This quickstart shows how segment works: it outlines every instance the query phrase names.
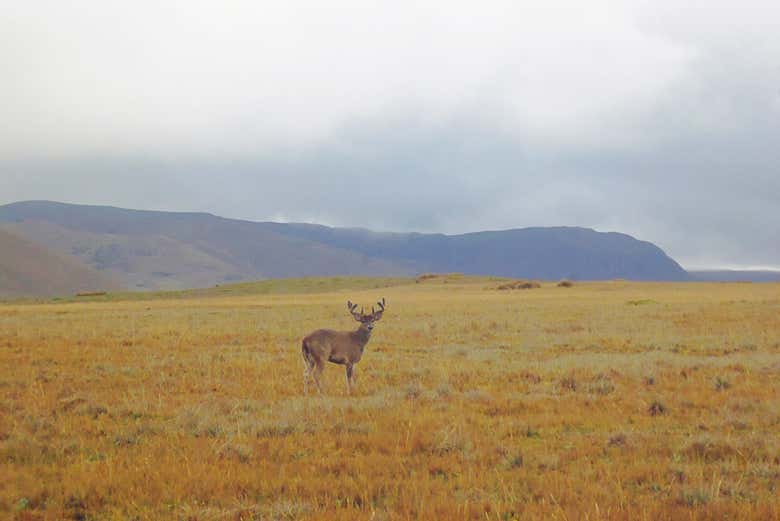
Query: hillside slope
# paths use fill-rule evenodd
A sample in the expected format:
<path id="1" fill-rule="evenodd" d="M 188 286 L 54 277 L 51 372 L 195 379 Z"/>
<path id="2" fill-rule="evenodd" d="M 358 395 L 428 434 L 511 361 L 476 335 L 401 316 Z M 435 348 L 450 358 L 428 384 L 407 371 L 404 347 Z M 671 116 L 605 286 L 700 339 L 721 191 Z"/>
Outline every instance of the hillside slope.
<path id="1" fill-rule="evenodd" d="M 103 291 L 121 289 L 120 285 L 97 271 L 83 265 L 77 260 L 53 252 L 39 245 L 1 229 L 0 230 L 0 298 L 27 296 L 42 296 L 71 295 L 80 291 Z"/>
<path id="2" fill-rule="evenodd" d="M 87 265 L 117 277 L 132 289 L 181 289 L 269 278 L 344 275 L 410 275 L 413 269 L 359 253 L 296 237 L 278 234 L 269 227 L 254 222 L 226 219 L 204 213 L 178 213 L 130 210 L 108 207 L 73 205 L 49 202 L 23 202 L 0 207 L 0 226 L 55 250 L 78 257 Z"/>
<path id="3" fill-rule="evenodd" d="M 657 246 L 620 233 L 603 233 L 583 228 L 532 228 L 453 235 L 409 233 L 378 233 L 360 229 L 331 228 L 317 225 L 256 222 L 227 219 L 204 213 L 179 213 L 136 210 L 35 201 L 0 206 L 0 226 L 58 251 L 79 257 L 87 265 L 115 276 L 133 289 L 177 289 L 267 278 L 346 275 L 401 276 L 430 271 L 547 279 L 570 278 L 584 280 L 619 278 L 639 280 L 689 280 L 689 275 Z"/>

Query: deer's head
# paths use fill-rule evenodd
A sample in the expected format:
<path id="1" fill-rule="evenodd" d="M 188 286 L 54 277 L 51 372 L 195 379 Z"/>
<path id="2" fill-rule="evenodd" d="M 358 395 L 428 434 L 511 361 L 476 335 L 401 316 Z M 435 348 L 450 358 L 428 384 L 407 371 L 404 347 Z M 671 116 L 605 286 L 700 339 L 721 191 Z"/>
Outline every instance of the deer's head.
<path id="1" fill-rule="evenodd" d="M 371 313 L 365 313 L 362 307 L 359 313 L 357 310 L 357 304 L 353 304 L 350 300 L 346 303 L 350 312 L 355 320 L 361 323 L 361 325 L 370 331 L 374 328 L 374 323 L 381 319 L 383 313 L 385 308 L 385 299 L 384 298 L 376 304 L 379 306 L 379 310 L 375 311 L 374 307 L 371 308 Z"/>

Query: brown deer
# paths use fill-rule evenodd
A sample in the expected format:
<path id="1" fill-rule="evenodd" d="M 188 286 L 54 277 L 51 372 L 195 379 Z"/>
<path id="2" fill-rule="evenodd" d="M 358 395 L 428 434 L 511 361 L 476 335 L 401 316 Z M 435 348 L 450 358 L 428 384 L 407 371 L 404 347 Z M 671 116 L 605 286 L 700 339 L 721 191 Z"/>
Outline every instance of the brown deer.
<path id="1" fill-rule="evenodd" d="M 354 319 L 362 324 L 354 331 L 336 331 L 328 329 L 319 329 L 306 336 L 302 341 L 302 356 L 305 364 L 304 373 L 304 394 L 308 393 L 309 378 L 313 377 L 319 393 L 323 392 L 320 379 L 326 361 L 346 366 L 346 377 L 347 393 L 350 394 L 352 386 L 355 382 L 354 365 L 360 361 L 365 347 L 368 342 L 375 323 L 380 320 L 385 309 L 385 298 L 378 302 L 379 310 L 375 311 L 373 306 L 370 314 L 365 314 L 362 307 L 360 313 L 356 312 L 357 304 L 348 301 L 347 306 Z"/>

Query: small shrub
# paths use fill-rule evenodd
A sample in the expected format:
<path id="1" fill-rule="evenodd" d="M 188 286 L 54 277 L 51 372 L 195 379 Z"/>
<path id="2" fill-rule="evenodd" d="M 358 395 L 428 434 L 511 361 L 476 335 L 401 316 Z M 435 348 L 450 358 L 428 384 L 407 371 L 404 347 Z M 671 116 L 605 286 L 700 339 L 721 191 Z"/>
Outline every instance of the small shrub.
<path id="1" fill-rule="evenodd" d="M 528 438 L 536 438 L 540 437 L 540 432 L 536 429 L 529 425 L 525 428 L 525 429 L 523 433 L 524 436 Z"/>
<path id="2" fill-rule="evenodd" d="M 604 375 L 600 374 L 591 382 L 587 386 L 587 392 L 592 393 L 603 395 L 607 395 L 611 393 L 616 389 L 613 383 L 610 378 Z"/>
<path id="3" fill-rule="evenodd" d="M 102 291 L 84 291 L 76 293 L 76 297 L 85 297 L 102 296 L 106 295 L 106 292 Z"/>
<path id="4" fill-rule="evenodd" d="M 216 438 L 221 436 L 225 432 L 220 422 L 222 419 L 214 415 L 212 411 L 205 411 L 198 408 L 189 408 L 182 411 L 177 418 L 177 422 L 181 428 L 188 432 L 195 437 L 201 437 Z"/>
<path id="5" fill-rule="evenodd" d="M 436 389 L 436 393 L 437 397 L 444 399 L 451 397 L 453 393 L 453 387 L 449 383 L 445 382 L 439 385 Z"/>
<path id="6" fill-rule="evenodd" d="M 452 428 L 454 429 L 443 429 L 437 432 L 435 436 L 435 440 L 432 448 L 434 452 L 439 454 L 456 453 L 461 453 L 469 451 L 472 447 L 471 441 L 462 434 L 461 430 Z"/>
<path id="7" fill-rule="evenodd" d="M 652 402 L 648 410 L 649 414 L 653 416 L 661 415 L 666 414 L 667 410 L 666 406 L 658 400 Z"/>
<path id="8" fill-rule="evenodd" d="M 267 513 L 270 519 L 289 520 L 301 519 L 311 511 L 311 507 L 309 504 L 299 500 L 282 499 L 270 505 L 264 509 Z"/>
<path id="9" fill-rule="evenodd" d="M 128 435 L 118 435 L 120 436 L 115 436 L 113 442 L 114 446 L 119 447 L 127 447 L 132 446 L 138 444 L 138 438 L 134 436 Z"/>
<path id="10" fill-rule="evenodd" d="M 298 430 L 298 426 L 288 421 L 285 420 L 281 421 L 257 422 L 256 424 L 248 426 L 254 433 L 257 438 L 283 438 L 292 435 Z"/>
<path id="11" fill-rule="evenodd" d="M 506 290 L 529 289 L 534 289 L 541 288 L 541 286 L 538 282 L 522 280 L 517 280 L 502 284 L 497 287 L 498 290 Z"/>
<path id="12" fill-rule="evenodd" d="M 710 494 L 706 490 L 696 489 L 694 490 L 685 490 L 681 491 L 680 497 L 677 501 L 681 504 L 690 507 L 694 507 L 704 505 L 710 502 L 711 498 Z"/>
<path id="13" fill-rule="evenodd" d="M 442 282 L 446 284 L 448 281 L 452 281 L 463 278 L 465 274 L 458 272 L 453 272 L 451 273 L 446 273 L 442 274 L 434 273 L 423 273 L 416 277 L 415 282 L 418 283 L 424 282 L 428 280 L 438 279 L 442 279 Z"/>
<path id="14" fill-rule="evenodd" d="M 69 511 L 70 518 L 76 520 L 86 520 L 86 504 L 84 500 L 81 496 L 71 495 L 65 500 L 64 504 L 65 508 Z"/>
<path id="15" fill-rule="evenodd" d="M 627 442 L 627 437 L 623 434 L 618 434 L 611 437 L 608 442 L 608 446 L 613 447 L 618 447 L 625 446 Z"/>
<path id="16" fill-rule="evenodd" d="M 687 457 L 696 460 L 702 460 L 706 463 L 711 463 L 726 460 L 734 457 L 739 452 L 733 447 L 725 443 L 715 443 L 708 440 L 694 442 L 682 452 Z"/>
<path id="17" fill-rule="evenodd" d="M 227 443 L 218 449 L 217 452 L 218 456 L 223 459 L 234 459 L 242 463 L 246 463 L 249 462 L 253 453 L 252 448 L 245 445 L 233 443 Z"/>
<path id="18" fill-rule="evenodd" d="M 540 383 L 542 379 L 539 375 L 529 371 L 523 371 L 520 376 L 530 383 L 536 384 Z"/>
<path id="19" fill-rule="evenodd" d="M 108 414 L 108 410 L 105 406 L 93 404 L 83 404 L 76 408 L 76 412 L 84 415 L 89 416 L 95 419 L 104 414 Z"/>
<path id="20" fill-rule="evenodd" d="M 564 389 L 574 392 L 576 392 L 577 388 L 577 383 L 573 376 L 568 376 L 560 379 L 560 386 Z"/>
<path id="21" fill-rule="evenodd" d="M 475 402 L 488 402 L 492 400 L 492 396 L 487 392 L 481 389 L 470 389 L 463 394 L 463 397 L 467 400 Z"/>
<path id="22" fill-rule="evenodd" d="M 569 288 L 574 286 L 574 283 L 572 281 L 564 279 L 557 283 L 557 287 L 560 287 Z"/>
<path id="23" fill-rule="evenodd" d="M 413 382 L 408 384 L 405 390 L 405 394 L 406 398 L 412 400 L 420 397 L 422 393 L 422 386 L 417 382 Z"/>
<path id="24" fill-rule="evenodd" d="M 504 466 L 509 469 L 514 469 L 523 467 L 524 461 L 522 454 L 518 453 L 507 457 L 504 461 Z"/>
<path id="25" fill-rule="evenodd" d="M 718 391 L 722 391 L 727 390 L 731 387 L 731 383 L 727 380 L 726 379 L 719 376 L 715 378 L 714 387 L 717 392 Z"/>
<path id="26" fill-rule="evenodd" d="M 742 431 L 744 430 L 748 430 L 751 428 L 751 424 L 743 421 L 737 420 L 735 420 L 729 423 L 729 424 L 733 429 Z"/>
<path id="27" fill-rule="evenodd" d="M 68 397 L 59 400 L 60 408 L 63 411 L 70 411 L 78 406 L 87 402 L 86 398 L 78 395 Z"/>

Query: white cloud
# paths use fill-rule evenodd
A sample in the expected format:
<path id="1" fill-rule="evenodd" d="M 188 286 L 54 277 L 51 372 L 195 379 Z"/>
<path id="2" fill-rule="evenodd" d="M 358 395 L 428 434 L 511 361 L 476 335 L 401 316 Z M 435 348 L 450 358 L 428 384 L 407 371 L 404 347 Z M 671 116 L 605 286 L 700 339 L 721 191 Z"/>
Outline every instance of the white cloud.
<path id="1" fill-rule="evenodd" d="M 780 18 L 780 5 L 763 0 L 698 2 L 555 1 L 536 4 L 525 2 L 166 2 L 10 2 L 0 22 L 0 175 L 3 202 L 43 198 L 134 207 L 205 211 L 253 219 L 287 218 L 397 230 L 459 231 L 520 226 L 569 224 L 628 232 L 659 244 L 677 259 L 693 264 L 780 265 L 780 217 L 777 137 L 780 133 L 780 33 L 771 25 Z"/>
<path id="2" fill-rule="evenodd" d="M 632 10 L 615 2 L 548 2 L 542 7 L 515 2 L 489 2 L 477 8 L 470 2 L 143 2 L 33 2 L 16 4 L 2 24 L 6 92 L 1 113 L 14 121 L 16 130 L 4 136 L 3 156 L 51 151 L 55 156 L 131 149 L 141 153 L 248 153 L 261 144 L 291 143 L 325 138 L 348 118 L 411 104 L 432 115 L 446 114 L 462 106 L 490 102 L 509 111 L 513 124 L 551 134 L 575 134 L 598 125 L 599 114 L 652 95 L 679 74 L 688 57 L 685 49 L 636 29 Z"/>

